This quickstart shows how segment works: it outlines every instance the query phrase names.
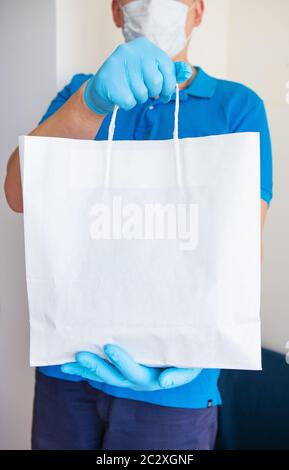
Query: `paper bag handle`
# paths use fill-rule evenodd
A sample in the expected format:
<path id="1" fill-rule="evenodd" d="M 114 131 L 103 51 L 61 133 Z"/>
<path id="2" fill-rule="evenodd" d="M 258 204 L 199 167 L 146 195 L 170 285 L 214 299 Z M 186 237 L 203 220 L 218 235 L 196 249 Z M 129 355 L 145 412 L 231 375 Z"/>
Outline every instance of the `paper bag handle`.
<path id="1" fill-rule="evenodd" d="M 183 164 L 181 156 L 180 148 L 179 131 L 179 111 L 180 105 L 179 92 L 179 88 L 176 84 L 176 97 L 175 101 L 174 124 L 174 128 L 173 137 L 175 149 L 175 160 L 177 181 L 176 182 L 179 189 L 184 189 L 183 174 Z M 119 107 L 115 105 L 112 115 L 108 133 L 108 138 L 107 157 L 106 162 L 105 175 L 104 186 L 106 190 L 109 188 L 111 169 L 112 145 L 114 137 L 116 118 Z"/>

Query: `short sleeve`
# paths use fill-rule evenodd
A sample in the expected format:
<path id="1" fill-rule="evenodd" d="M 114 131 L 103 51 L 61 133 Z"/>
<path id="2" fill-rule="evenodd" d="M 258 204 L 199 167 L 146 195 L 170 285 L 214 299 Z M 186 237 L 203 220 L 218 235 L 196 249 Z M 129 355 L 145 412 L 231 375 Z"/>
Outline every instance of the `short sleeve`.
<path id="1" fill-rule="evenodd" d="M 83 83 L 91 77 L 91 75 L 82 74 L 74 75 L 70 83 L 63 88 L 56 96 L 52 101 L 49 106 L 46 112 L 39 122 L 39 125 L 49 118 L 51 116 L 62 107 L 69 98 L 81 87 Z"/>
<path id="2" fill-rule="evenodd" d="M 273 191 L 272 164 L 272 150 L 270 134 L 266 112 L 263 102 L 259 97 L 256 104 L 242 116 L 240 115 L 240 119 L 234 128 L 234 132 L 260 132 L 260 162 L 261 184 L 261 198 L 270 205 Z"/>

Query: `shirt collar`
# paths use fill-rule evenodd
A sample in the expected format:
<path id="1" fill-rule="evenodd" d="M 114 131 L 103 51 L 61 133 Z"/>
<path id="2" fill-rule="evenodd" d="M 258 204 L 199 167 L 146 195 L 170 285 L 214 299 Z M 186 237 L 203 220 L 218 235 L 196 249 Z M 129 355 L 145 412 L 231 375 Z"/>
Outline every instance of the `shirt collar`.
<path id="1" fill-rule="evenodd" d="M 187 88 L 180 91 L 180 100 L 186 100 L 189 95 L 200 98 L 212 98 L 215 92 L 217 84 L 217 79 L 212 77 L 207 74 L 199 67 L 195 66 L 197 73 L 195 77 Z M 172 98 L 175 99 L 175 93 Z"/>
<path id="2" fill-rule="evenodd" d="M 202 98 L 212 98 L 215 92 L 217 84 L 217 79 L 212 77 L 207 74 L 199 67 L 195 67 L 197 71 L 197 73 L 195 77 L 192 81 L 188 88 L 184 90 L 190 95 Z"/>

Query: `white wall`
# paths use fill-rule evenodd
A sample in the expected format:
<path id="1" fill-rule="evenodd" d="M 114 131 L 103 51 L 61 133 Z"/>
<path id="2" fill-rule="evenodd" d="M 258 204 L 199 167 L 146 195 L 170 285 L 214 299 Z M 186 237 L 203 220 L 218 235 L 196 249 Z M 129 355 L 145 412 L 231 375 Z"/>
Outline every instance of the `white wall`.
<path id="1" fill-rule="evenodd" d="M 28 367 L 28 318 L 24 269 L 23 237 L 22 216 L 14 214 L 9 210 L 4 199 L 3 186 L 7 158 L 17 144 L 18 136 L 28 132 L 37 122 L 56 90 L 55 29 L 55 19 L 54 2 L 50 0 L 1 0 L 0 5 L 0 120 L 1 124 L 0 153 L 0 449 L 28 449 L 30 445 L 30 428 L 34 371 Z"/>
<path id="2" fill-rule="evenodd" d="M 228 53 L 229 39 L 229 21 L 230 7 L 235 0 L 205 0 L 205 13 L 204 20 L 201 26 L 194 31 L 190 47 L 189 58 L 193 64 L 202 66 L 209 74 L 222 78 L 226 77 L 228 68 L 229 57 Z"/>
<path id="3" fill-rule="evenodd" d="M 57 80 L 59 89 L 69 82 L 75 73 L 94 73 L 105 59 L 122 40 L 121 31 L 114 27 L 111 17 L 111 2 L 108 0 L 56 0 L 57 36 Z"/>
<path id="4" fill-rule="evenodd" d="M 273 145 L 274 169 L 274 198 L 268 217 L 264 238 L 264 252 L 262 294 L 262 306 L 263 344 L 272 349 L 284 353 L 286 343 L 289 339 L 289 251 L 288 247 L 289 233 L 288 203 L 289 153 L 289 104 L 286 100 L 286 85 L 289 80 L 289 0 L 231 0 L 229 28 L 229 47 L 228 78 L 247 84 L 258 92 L 264 100 L 268 113 Z"/>
<path id="5" fill-rule="evenodd" d="M 270 210 L 265 237 L 265 250 L 262 311 L 264 344 L 283 353 L 289 335 L 288 260 L 288 225 L 287 192 L 289 133 L 289 104 L 285 102 L 286 84 L 289 80 L 289 0 L 206 0 L 206 14 L 203 26 L 194 33 L 190 55 L 192 62 L 204 67 L 209 73 L 243 82 L 254 88 L 265 100 L 268 110 L 272 133 L 275 165 L 275 199 Z M 18 135 L 28 132 L 35 124 L 58 89 L 68 82 L 73 74 L 79 72 L 93 72 L 121 40 L 121 33 L 113 27 L 110 12 L 110 0 L 56 0 L 56 12 L 52 0 L 0 0 L 0 103 L 1 136 L 0 143 L 0 184 L 2 188 L 7 158 L 16 144 Z M 22 229 L 22 217 L 11 213 L 7 208 L 2 189 L 0 195 L 0 439 L 0 449 L 29 448 L 33 374 L 28 365 L 28 319 L 25 289 Z"/>

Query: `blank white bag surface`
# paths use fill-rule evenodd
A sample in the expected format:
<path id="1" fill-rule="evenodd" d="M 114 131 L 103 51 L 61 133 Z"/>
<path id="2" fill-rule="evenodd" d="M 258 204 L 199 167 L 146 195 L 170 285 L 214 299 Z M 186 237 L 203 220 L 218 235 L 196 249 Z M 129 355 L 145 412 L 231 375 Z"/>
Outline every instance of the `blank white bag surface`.
<path id="1" fill-rule="evenodd" d="M 109 201 L 114 196 L 121 197 L 124 202 L 136 203 L 179 201 L 179 194 L 176 188 L 175 153 L 174 140 L 160 141 L 114 141 L 112 147 L 110 185 L 109 194 L 104 194 L 103 188 L 108 146 L 108 141 L 88 141 L 28 136 L 20 138 L 23 184 L 26 267 L 31 332 L 30 339 L 30 362 L 32 366 L 60 364 L 74 359 L 76 352 L 82 350 L 97 352 L 105 343 L 115 343 L 124 347 L 141 363 L 149 365 L 214 368 L 261 369 L 260 321 L 260 154 L 258 133 L 241 133 L 179 140 L 186 189 L 180 200 L 199 206 L 198 246 L 192 251 L 181 251 L 177 240 L 93 240 L 90 235 L 92 207 L 96 204 Z"/>

